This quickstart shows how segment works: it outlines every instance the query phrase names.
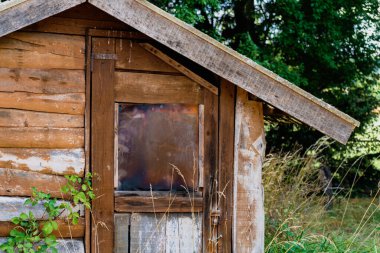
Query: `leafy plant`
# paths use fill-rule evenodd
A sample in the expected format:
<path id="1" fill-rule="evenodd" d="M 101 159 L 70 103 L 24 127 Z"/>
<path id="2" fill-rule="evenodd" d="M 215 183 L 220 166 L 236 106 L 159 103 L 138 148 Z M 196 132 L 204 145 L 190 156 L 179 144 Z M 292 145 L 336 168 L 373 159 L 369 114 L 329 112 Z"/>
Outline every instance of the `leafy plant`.
<path id="1" fill-rule="evenodd" d="M 11 222 L 16 226 L 10 232 L 8 240 L 0 246 L 0 250 L 10 253 L 18 252 L 23 253 L 40 253 L 49 251 L 53 253 L 57 252 L 57 237 L 52 233 L 58 229 L 58 224 L 56 220 L 62 213 L 67 212 L 67 220 L 73 224 L 77 224 L 80 216 L 78 212 L 74 211 L 73 206 L 66 202 L 58 203 L 56 198 L 52 198 L 50 194 L 39 191 L 34 186 L 32 189 L 32 196 L 24 202 L 24 206 L 35 206 L 38 204 L 43 204 L 44 210 L 44 221 L 39 224 L 33 212 L 21 213 L 19 216 L 11 218 Z M 75 206 L 82 204 L 88 209 L 91 209 L 91 202 L 95 196 L 93 192 L 91 182 L 92 176 L 89 172 L 83 179 L 75 175 L 65 176 L 68 183 L 61 188 L 62 193 L 70 196 L 73 200 Z"/>

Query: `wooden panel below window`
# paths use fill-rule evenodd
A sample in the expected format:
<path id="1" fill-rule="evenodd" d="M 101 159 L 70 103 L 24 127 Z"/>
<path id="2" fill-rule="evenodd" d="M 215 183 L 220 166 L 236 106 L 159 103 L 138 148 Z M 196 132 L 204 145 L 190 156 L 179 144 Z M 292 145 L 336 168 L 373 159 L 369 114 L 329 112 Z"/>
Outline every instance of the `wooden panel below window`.
<path id="1" fill-rule="evenodd" d="M 143 73 L 117 72 L 115 74 L 116 81 L 115 90 L 115 100 L 118 102 L 145 103 L 151 103 L 155 104 L 160 103 L 171 103 L 194 104 L 200 104 L 203 100 L 203 89 L 196 83 L 187 77 L 183 76 L 179 76 Z"/>
<path id="2" fill-rule="evenodd" d="M 201 197 L 186 196 L 186 197 L 181 196 L 177 196 L 173 193 L 170 197 L 169 195 L 165 196 L 115 196 L 115 212 L 133 212 L 148 213 L 159 212 L 157 213 L 178 212 L 176 213 L 184 212 L 195 213 L 202 212 L 203 208 L 203 198 Z"/>

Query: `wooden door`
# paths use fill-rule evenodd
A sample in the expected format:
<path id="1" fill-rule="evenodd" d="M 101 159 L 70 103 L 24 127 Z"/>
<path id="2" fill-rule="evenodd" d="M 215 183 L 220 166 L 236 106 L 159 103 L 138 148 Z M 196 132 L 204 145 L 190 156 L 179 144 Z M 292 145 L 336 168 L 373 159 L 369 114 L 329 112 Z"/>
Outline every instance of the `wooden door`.
<path id="1" fill-rule="evenodd" d="M 125 252 L 213 252 L 217 224 L 211 224 L 216 202 L 216 185 L 214 181 L 217 164 L 218 112 L 218 97 L 206 88 L 165 62 L 162 57 L 157 57 L 157 51 L 151 51 L 150 42 L 140 38 L 108 38 L 92 37 L 91 68 L 92 87 L 91 110 L 91 159 L 94 176 L 94 190 L 97 197 L 93 204 L 92 227 L 91 239 L 92 243 L 92 252 Z"/>

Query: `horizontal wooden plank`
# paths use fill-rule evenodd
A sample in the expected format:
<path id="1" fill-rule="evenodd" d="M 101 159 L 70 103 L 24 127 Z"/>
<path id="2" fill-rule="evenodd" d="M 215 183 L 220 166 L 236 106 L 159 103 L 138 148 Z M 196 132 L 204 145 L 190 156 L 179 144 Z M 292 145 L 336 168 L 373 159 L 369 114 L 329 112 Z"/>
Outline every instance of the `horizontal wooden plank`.
<path id="1" fill-rule="evenodd" d="M 115 38 L 130 40 L 145 40 L 143 41 L 151 40 L 149 37 L 137 31 L 124 31 L 108 29 L 104 30 L 100 29 L 89 29 L 88 34 L 90 36 L 96 37 Z M 119 45 L 119 47 L 123 45 L 121 41 Z M 128 49 L 129 48 L 125 49 L 128 50 Z M 125 41 L 128 42 L 130 41 Z"/>
<path id="2" fill-rule="evenodd" d="M 82 19 L 81 17 L 73 18 L 68 18 L 64 17 L 54 16 L 24 28 L 23 31 L 28 31 L 43 32 L 64 34 L 77 35 L 85 35 L 88 28 L 99 29 L 107 29 L 124 30 L 131 29 L 127 25 L 121 22 L 111 21 L 96 20 Z"/>
<path id="3" fill-rule="evenodd" d="M 83 70 L 75 70 L 55 69 L 51 70 L 31 69 L 9 68 L 0 68 L 0 91 L 11 92 L 26 92 L 46 94 L 78 93 L 85 93 L 85 75 Z"/>
<path id="4" fill-rule="evenodd" d="M 5 168 L 39 172 L 45 174 L 50 174 L 65 175 L 72 174 L 81 176 L 84 174 L 85 164 L 85 158 L 84 149 L 37 149 L 15 148 L 0 148 L 0 168 Z"/>
<path id="5" fill-rule="evenodd" d="M 121 39 L 116 41 L 116 52 L 118 60 L 116 62 L 116 68 L 119 69 L 133 70 L 148 71 L 158 72 L 175 73 L 180 73 L 180 72 L 157 57 L 148 52 L 137 43 L 131 40 Z"/>
<path id="6" fill-rule="evenodd" d="M 0 92 L 0 108 L 5 108 L 20 109 L 36 111 L 44 112 L 67 113 L 65 114 L 83 115 L 85 106 L 85 93 L 54 94 L 38 94 L 22 92 L 16 92 L 12 93 L 4 92 Z"/>
<path id="7" fill-rule="evenodd" d="M 0 39 L 0 54 L 1 58 L 0 67 L 7 68 L 21 68 L 44 69 L 84 69 L 84 52 L 85 45 L 83 36 L 63 35 L 57 34 L 41 33 L 17 32 L 8 35 Z"/>
<path id="8" fill-rule="evenodd" d="M 115 92 L 115 100 L 118 102 L 145 103 L 173 103 L 196 104 L 202 103 L 203 99 L 203 90 L 197 83 L 184 76 L 178 76 L 154 74 L 142 73 L 120 72 L 116 72 L 115 75 L 116 79 Z"/>
<path id="9" fill-rule="evenodd" d="M 33 172 L 13 169 L 8 169 L 0 168 L 0 196 L 32 196 L 32 187 L 36 187 L 40 191 L 44 192 L 49 193 L 54 197 L 61 198 L 68 198 L 68 195 L 63 195 L 61 192 L 61 187 L 67 183 L 67 179 L 62 176 L 50 175 L 42 174 L 37 172 Z"/>
<path id="10" fill-rule="evenodd" d="M 10 221 L 14 217 L 18 216 L 22 213 L 28 213 L 30 210 L 34 214 L 37 220 L 47 220 L 47 215 L 45 209 L 42 203 L 40 203 L 35 206 L 25 206 L 24 203 L 27 198 L 13 197 L 0 196 L 0 221 L 4 222 L 5 221 Z M 73 207 L 73 212 L 78 212 L 82 218 L 84 215 L 84 206 L 80 205 Z M 60 219 L 64 219 L 68 216 L 69 212 L 63 212 L 59 217 Z M 64 202 L 69 203 L 66 201 L 58 200 L 57 203 L 58 205 Z"/>
<path id="11" fill-rule="evenodd" d="M 0 20 L 1 27 L 0 28 L 0 36 L 13 32 L 22 28 L 26 26 L 37 22 L 43 19 L 56 14 L 80 4 L 81 3 L 85 2 L 85 0 L 65 0 L 67 1 L 53 0 L 48 1 L 42 0 L 28 0 L 30 1 L 25 1 L 17 5 L 17 7 L 12 8 L 8 8 L 1 11 Z"/>
<path id="12" fill-rule="evenodd" d="M 84 128 L 84 115 L 75 115 L 65 114 L 51 113 L 37 112 L 21 110 L 13 109 L 0 109 L 0 127 L 44 127 L 55 128 Z"/>
<path id="13" fill-rule="evenodd" d="M 58 238 L 80 238 L 84 237 L 85 228 L 84 219 L 79 219 L 79 220 L 78 224 L 74 225 L 67 222 L 68 221 L 61 220 L 57 220 L 58 226 L 58 230 L 53 231 L 53 235 L 54 235 Z M 2 223 L 0 220 L 0 237 L 5 237 L 9 236 L 10 231 L 16 227 L 13 223 L 4 221 Z M 40 229 L 42 229 L 42 227 L 43 223 L 41 221 L 40 223 Z"/>
<path id="14" fill-rule="evenodd" d="M 60 148 L 65 149 L 80 148 L 84 148 L 84 129 L 80 128 L 33 128 L 29 127 L 21 128 L 6 128 L 2 127 L 0 130 L 0 147 L 11 148 Z"/>
<path id="15" fill-rule="evenodd" d="M 146 213 L 155 212 L 201 212 L 203 209 L 203 198 L 199 197 L 179 197 L 174 195 L 170 197 L 168 196 L 157 196 L 152 197 L 144 196 L 115 196 L 115 212 L 142 212 Z"/>
<path id="16" fill-rule="evenodd" d="M 255 95 L 259 98 L 312 127 L 342 143 L 346 143 L 353 130 L 358 126 L 359 122 L 326 103 L 322 101 L 263 67 L 196 29 L 155 6 L 147 1 L 123 0 L 104 1 L 100 0 L 88 0 L 94 5 L 143 33 L 207 69 L 219 76 Z"/>
<path id="17" fill-rule="evenodd" d="M 218 87 L 215 86 L 210 83 L 192 71 L 173 59 L 168 56 L 150 44 L 148 43 L 140 43 L 140 47 L 141 46 L 149 52 L 156 56 L 162 60 L 169 65 L 176 69 L 183 74 L 199 84 L 200 85 L 207 89 L 211 92 L 216 95 L 218 95 Z"/>
<path id="18" fill-rule="evenodd" d="M 85 251 L 84 243 L 82 239 L 58 239 L 57 242 L 58 242 L 57 249 L 59 253 L 74 253 L 72 252 L 79 253 L 84 253 Z M 4 244 L 7 240 L 7 238 L 5 237 L 0 238 L 0 246 L 3 242 Z M 3 253 L 1 250 L 0 252 Z"/>

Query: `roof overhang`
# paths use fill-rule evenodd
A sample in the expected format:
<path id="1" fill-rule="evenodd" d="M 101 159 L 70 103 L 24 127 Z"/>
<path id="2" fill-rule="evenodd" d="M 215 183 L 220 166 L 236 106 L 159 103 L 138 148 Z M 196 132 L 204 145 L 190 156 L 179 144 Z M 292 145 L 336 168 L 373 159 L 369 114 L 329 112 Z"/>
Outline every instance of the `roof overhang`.
<path id="1" fill-rule="evenodd" d="M 242 88 L 268 103 L 293 117 L 344 144 L 347 142 L 353 130 L 359 126 L 359 122 L 328 104 L 310 94 L 261 66 L 178 19 L 144 0 L 87 0 L 91 4 L 171 49 L 176 51 L 187 58 L 208 69 L 219 76 Z M 42 20 L 85 2 L 86 0 L 14 0 L 5 7 L 0 6 L 0 37 Z"/>

